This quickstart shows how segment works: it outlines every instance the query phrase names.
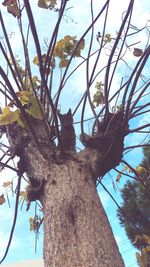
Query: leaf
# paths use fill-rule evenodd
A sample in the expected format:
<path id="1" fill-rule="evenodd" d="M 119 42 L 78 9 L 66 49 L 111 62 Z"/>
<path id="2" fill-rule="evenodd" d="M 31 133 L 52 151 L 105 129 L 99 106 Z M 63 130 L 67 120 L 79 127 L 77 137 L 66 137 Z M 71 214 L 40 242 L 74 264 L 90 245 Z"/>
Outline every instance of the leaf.
<path id="1" fill-rule="evenodd" d="M 135 57 L 139 57 L 142 56 L 143 52 L 143 50 L 138 48 L 134 48 L 133 54 Z"/>
<path id="2" fill-rule="evenodd" d="M 38 6 L 41 8 L 47 9 L 50 8 L 54 8 L 57 3 L 57 0 L 39 0 L 38 2 Z"/>
<path id="3" fill-rule="evenodd" d="M 1 185 L 5 188 L 10 187 L 12 186 L 12 182 L 8 181 L 6 182 L 5 182 Z"/>
<path id="4" fill-rule="evenodd" d="M 5 125 L 10 124 L 18 120 L 19 115 L 18 110 L 14 111 L 11 111 L 9 106 L 6 106 L 3 110 L 2 114 L 0 116 L 0 125 Z"/>
<path id="5" fill-rule="evenodd" d="M 80 57 L 81 53 L 81 49 L 82 51 L 85 47 L 85 41 L 83 38 L 80 42 L 80 43 L 74 54 L 74 58 L 76 55 L 76 57 Z M 74 42 L 73 42 L 76 47 L 76 44 L 79 42 L 75 40 Z"/>
<path id="6" fill-rule="evenodd" d="M 3 194 L 1 195 L 0 196 L 0 205 L 3 205 L 6 201 L 6 200 Z"/>
<path id="7" fill-rule="evenodd" d="M 32 79 L 33 85 L 36 87 L 38 87 L 38 84 L 41 84 L 41 82 L 38 78 L 37 76 L 33 76 Z"/>
<path id="8" fill-rule="evenodd" d="M 67 59 L 62 59 L 59 64 L 59 67 L 62 68 L 67 67 L 69 60 Z"/>
<path id="9" fill-rule="evenodd" d="M 41 110 L 42 109 L 42 105 L 38 101 L 34 95 L 32 91 L 20 91 L 15 94 L 17 95 L 19 99 L 22 104 L 23 105 L 30 104 L 30 107 L 25 110 L 33 117 L 37 119 L 38 119 L 42 120 L 43 118 Z M 17 115 L 16 120 L 20 126 L 24 127 L 24 124 L 22 119 L 21 118 L 21 114 L 20 110 L 16 110 Z"/>
<path id="10" fill-rule="evenodd" d="M 29 91 L 20 91 L 16 93 L 16 94 L 19 98 L 22 105 L 25 105 L 31 103 L 30 96 L 34 95 L 33 94 L 33 92 Z"/>
<path id="11" fill-rule="evenodd" d="M 39 0 L 38 2 L 38 6 L 41 8 L 47 9 L 48 8 L 48 4 L 46 2 L 48 1 L 43 0 Z"/>
<path id="12" fill-rule="evenodd" d="M 29 219 L 30 227 L 30 231 L 32 231 L 36 232 L 37 231 L 41 220 L 39 216 L 36 214 L 35 214 L 34 218 L 30 217 Z"/>
<path id="13" fill-rule="evenodd" d="M 13 15 L 15 17 L 20 17 L 21 13 L 19 7 L 17 3 L 17 0 L 5 0 L 2 4 L 7 7 L 7 11 Z"/>
<path id="14" fill-rule="evenodd" d="M 35 65 L 39 65 L 39 63 L 38 56 L 35 56 L 33 60 L 33 62 Z"/>
<path id="15" fill-rule="evenodd" d="M 16 111 L 11 111 L 9 106 L 6 106 L 3 110 L 2 114 L 0 116 L 0 125 L 6 125 L 10 124 L 14 122 L 18 122 L 18 124 L 22 127 L 24 127 L 25 126 L 20 116 L 21 116 L 21 113 L 19 109 L 14 110 Z"/>
<path id="16" fill-rule="evenodd" d="M 19 197 L 22 199 L 19 199 L 27 202 L 28 202 L 28 190 L 29 186 L 28 184 L 25 188 L 25 190 L 21 191 L 20 190 Z"/>
<path id="17" fill-rule="evenodd" d="M 81 50 L 83 50 L 85 46 L 85 42 L 84 39 L 81 40 L 79 45 L 78 46 L 76 50 L 75 50 L 76 46 L 78 42 L 78 40 L 76 40 L 76 36 L 74 36 L 66 35 L 65 37 L 57 42 L 55 47 L 54 54 L 55 57 L 59 57 L 59 58 L 61 61 L 59 66 L 62 67 L 66 67 L 67 63 L 67 59 L 68 61 L 69 59 L 73 52 L 74 52 L 74 58 L 75 57 L 80 57 L 81 53 Z"/>
<path id="18" fill-rule="evenodd" d="M 40 120 L 43 120 L 42 111 L 41 113 L 42 106 L 34 96 L 31 96 L 30 98 L 31 104 L 30 108 L 28 110 L 29 114 L 33 117 Z M 41 105 L 41 110 L 40 108 Z"/>
<path id="19" fill-rule="evenodd" d="M 105 34 L 104 39 L 104 43 L 107 44 L 105 43 L 110 43 L 112 39 L 110 34 Z"/>
<path id="20" fill-rule="evenodd" d="M 97 108 L 100 104 L 104 104 L 104 100 L 105 102 L 104 97 L 104 93 L 103 88 L 104 84 L 101 82 L 96 82 L 95 88 L 98 90 L 96 92 L 93 96 L 93 105 L 95 102 Z"/>
<path id="21" fill-rule="evenodd" d="M 33 62 L 34 64 L 39 66 L 39 61 L 38 56 L 35 56 L 33 60 Z M 42 57 L 42 62 L 45 63 L 47 55 L 45 54 L 43 54 Z"/>
<path id="22" fill-rule="evenodd" d="M 57 4 L 57 0 L 50 0 L 50 6 L 53 7 Z"/>
<path id="23" fill-rule="evenodd" d="M 138 166 L 136 169 L 137 173 L 141 175 L 148 173 L 147 172 L 145 168 L 141 166 Z"/>

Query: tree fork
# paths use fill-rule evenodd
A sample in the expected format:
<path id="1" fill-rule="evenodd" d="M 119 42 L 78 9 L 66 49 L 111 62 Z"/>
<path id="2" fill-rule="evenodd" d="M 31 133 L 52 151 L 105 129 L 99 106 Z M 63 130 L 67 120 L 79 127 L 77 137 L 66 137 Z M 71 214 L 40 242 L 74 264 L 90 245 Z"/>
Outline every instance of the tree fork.
<path id="1" fill-rule="evenodd" d="M 44 219 L 44 261 L 45 267 L 104 267 L 123 267 L 124 264 L 115 241 L 110 225 L 96 190 L 96 178 L 103 175 L 118 164 L 121 160 L 123 148 L 124 132 L 119 125 L 115 123 L 111 128 L 106 130 L 104 134 L 93 137 L 89 137 L 92 142 L 92 146 L 97 144 L 97 149 L 93 147 L 87 147 L 79 153 L 70 155 L 59 162 L 53 158 L 53 146 L 48 146 L 47 142 L 42 144 L 42 154 L 41 154 L 30 137 L 20 156 L 24 158 L 26 169 L 29 179 L 31 191 L 42 185 L 41 196 L 38 195 L 43 207 Z M 39 140 L 41 136 L 46 137 L 45 128 L 42 127 L 43 121 L 32 120 Z M 55 147 L 57 156 L 59 156 L 57 149 Z M 18 130 L 18 135 L 23 134 Z M 35 200 L 34 197 L 31 201 Z M 45 158 L 43 155 L 47 155 Z"/>

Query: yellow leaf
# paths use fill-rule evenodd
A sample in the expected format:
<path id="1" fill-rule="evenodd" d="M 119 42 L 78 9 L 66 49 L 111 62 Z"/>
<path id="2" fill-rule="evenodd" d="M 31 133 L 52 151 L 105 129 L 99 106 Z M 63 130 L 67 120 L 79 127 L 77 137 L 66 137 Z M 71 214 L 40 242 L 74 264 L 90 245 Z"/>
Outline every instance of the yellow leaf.
<path id="1" fill-rule="evenodd" d="M 34 95 L 33 94 L 33 92 L 29 91 L 20 91 L 15 94 L 19 97 L 19 98 L 22 105 L 25 105 L 30 103 L 31 101 L 30 100 L 30 96 Z"/>
<path id="2" fill-rule="evenodd" d="M 6 106 L 3 110 L 2 114 L 0 116 L 0 125 L 6 125 L 14 122 L 18 120 L 19 115 L 18 110 L 14 111 L 11 111 L 9 106 Z"/>
<path id="3" fill-rule="evenodd" d="M 39 63 L 38 56 L 35 56 L 33 60 L 33 62 L 35 65 L 39 65 Z"/>
<path id="4" fill-rule="evenodd" d="M 85 41 L 86 40 L 82 39 L 79 45 L 74 54 L 74 58 L 76 55 L 76 57 L 80 57 L 81 53 L 81 49 L 82 51 L 85 47 Z M 74 40 L 76 41 L 73 42 L 75 46 L 76 46 L 76 45 L 78 41 Z"/>
<path id="5" fill-rule="evenodd" d="M 16 93 L 18 97 L 19 97 L 22 104 L 30 104 L 30 107 L 27 109 L 26 109 L 29 114 L 33 117 L 37 119 L 38 119 L 42 120 L 43 118 L 42 113 L 40 107 L 40 105 L 42 109 L 42 105 L 38 101 L 34 95 L 33 92 L 29 91 L 20 91 Z M 24 127 L 24 124 L 20 116 L 19 115 L 17 121 L 20 126 Z"/>
<path id="6" fill-rule="evenodd" d="M 76 36 L 73 36 L 73 37 L 69 35 L 65 36 L 64 38 L 57 42 L 54 53 L 54 56 L 56 56 L 62 59 L 63 59 L 72 54 L 73 51 L 75 46 L 73 42 L 74 39 L 75 41 Z"/>
<path id="7" fill-rule="evenodd" d="M 69 60 L 67 59 L 62 59 L 59 64 L 59 67 L 62 68 L 67 67 Z"/>
<path id="8" fill-rule="evenodd" d="M 136 169 L 137 173 L 141 175 L 144 174 L 146 174 L 146 169 L 144 167 L 140 166 L 139 165 Z"/>
<path id="9" fill-rule="evenodd" d="M 35 65 L 39 65 L 39 61 L 38 56 L 35 56 L 33 60 L 33 62 Z M 42 62 L 45 62 L 47 56 L 48 55 L 44 54 L 42 56 Z"/>
<path id="10" fill-rule="evenodd" d="M 28 110 L 29 114 L 33 117 L 37 119 L 38 119 L 42 120 L 43 118 L 42 113 L 40 107 L 40 105 L 42 109 L 42 105 L 39 103 L 38 103 L 37 99 L 33 96 L 30 97 L 31 104 L 30 108 Z"/>

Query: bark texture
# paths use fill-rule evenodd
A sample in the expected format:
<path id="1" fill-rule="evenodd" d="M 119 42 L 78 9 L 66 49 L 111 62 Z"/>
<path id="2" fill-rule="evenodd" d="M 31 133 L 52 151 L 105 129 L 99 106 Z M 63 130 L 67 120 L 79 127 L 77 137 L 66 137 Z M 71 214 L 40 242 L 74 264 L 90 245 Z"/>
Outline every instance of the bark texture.
<path id="1" fill-rule="evenodd" d="M 122 259 L 113 236 L 112 231 L 96 190 L 95 182 L 94 182 L 93 177 L 87 166 L 78 163 L 74 161 L 68 161 L 67 163 L 59 166 L 52 166 L 50 179 L 47 181 L 42 199 L 44 215 L 44 257 L 45 267 L 123 267 L 124 265 Z"/>
<path id="2" fill-rule="evenodd" d="M 62 155 L 45 129 L 43 121 L 33 120 L 31 122 L 34 128 L 38 142 L 38 147 L 35 143 L 30 133 L 27 129 L 23 129 L 14 124 L 12 130 L 10 127 L 10 135 L 14 154 L 20 156 L 20 160 L 18 166 L 21 172 L 26 172 L 28 176 L 29 180 L 28 201 L 32 201 L 39 199 L 43 205 L 44 221 L 44 267 L 123 267 L 124 264 L 118 249 L 109 223 L 96 190 L 96 177 L 102 176 L 114 167 L 118 165 L 122 157 L 123 143 L 125 132 L 124 128 L 120 128 L 120 122 L 116 119 L 111 127 L 112 114 L 107 123 L 100 124 L 100 129 L 98 134 L 93 137 L 83 136 L 83 141 L 87 147 L 79 153 Z"/>

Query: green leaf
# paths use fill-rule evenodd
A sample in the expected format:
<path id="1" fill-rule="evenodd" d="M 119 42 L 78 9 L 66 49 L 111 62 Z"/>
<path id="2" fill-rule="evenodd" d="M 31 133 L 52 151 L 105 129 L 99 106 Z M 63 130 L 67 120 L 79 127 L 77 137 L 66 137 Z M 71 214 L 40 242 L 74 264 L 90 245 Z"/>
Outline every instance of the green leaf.
<path id="1" fill-rule="evenodd" d="M 95 88 L 98 90 L 96 92 L 93 96 L 93 104 L 97 104 L 96 105 L 97 108 L 100 104 L 104 104 L 104 93 L 103 89 L 104 85 L 102 82 L 96 82 Z"/>

